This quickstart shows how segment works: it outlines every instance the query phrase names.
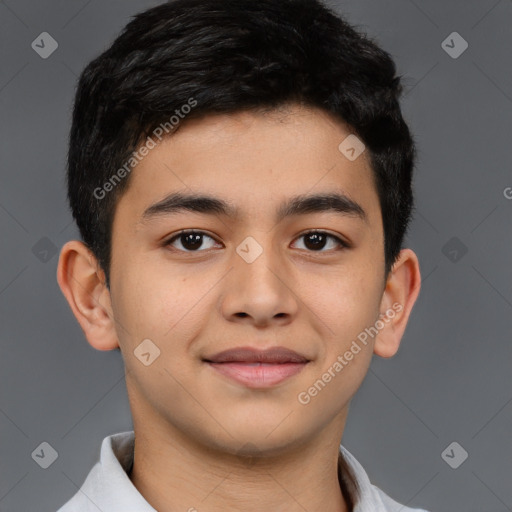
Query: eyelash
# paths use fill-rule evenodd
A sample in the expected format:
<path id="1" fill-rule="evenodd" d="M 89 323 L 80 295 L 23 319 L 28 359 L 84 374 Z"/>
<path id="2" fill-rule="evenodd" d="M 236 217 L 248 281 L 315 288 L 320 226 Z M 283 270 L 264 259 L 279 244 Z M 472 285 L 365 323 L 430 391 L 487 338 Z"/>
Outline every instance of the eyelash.
<path id="1" fill-rule="evenodd" d="M 319 230 L 311 230 L 301 234 L 296 238 L 301 238 L 311 234 L 319 234 L 327 236 L 327 237 L 335 240 L 342 248 L 338 250 L 342 250 L 350 248 L 349 244 L 340 238 L 327 232 Z M 184 230 L 174 235 L 164 243 L 165 247 L 171 246 L 171 244 L 182 236 L 188 234 L 193 234 L 204 235 L 214 240 L 218 243 L 215 238 L 209 235 L 205 232 L 196 230 Z M 173 248 L 175 250 L 179 252 L 190 253 L 195 253 L 206 252 L 209 250 L 200 250 L 194 251 L 177 249 Z M 323 250 L 315 251 L 305 249 L 311 253 L 327 253 L 332 252 Z"/>

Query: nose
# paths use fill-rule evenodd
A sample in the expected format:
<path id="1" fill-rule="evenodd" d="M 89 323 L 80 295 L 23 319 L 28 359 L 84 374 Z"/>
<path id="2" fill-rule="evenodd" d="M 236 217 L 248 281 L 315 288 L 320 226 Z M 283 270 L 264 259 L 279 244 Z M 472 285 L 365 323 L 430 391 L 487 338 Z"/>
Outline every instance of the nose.
<path id="1" fill-rule="evenodd" d="M 295 285 L 292 270 L 278 254 L 270 249 L 263 249 L 260 255 L 252 261 L 241 256 L 236 252 L 233 257 L 233 266 L 225 281 L 222 302 L 222 312 L 226 319 L 233 322 L 240 322 L 251 323 L 257 327 L 262 327 L 272 323 L 286 324 L 292 321 L 298 310 L 298 301 L 297 290 L 293 289 Z"/>

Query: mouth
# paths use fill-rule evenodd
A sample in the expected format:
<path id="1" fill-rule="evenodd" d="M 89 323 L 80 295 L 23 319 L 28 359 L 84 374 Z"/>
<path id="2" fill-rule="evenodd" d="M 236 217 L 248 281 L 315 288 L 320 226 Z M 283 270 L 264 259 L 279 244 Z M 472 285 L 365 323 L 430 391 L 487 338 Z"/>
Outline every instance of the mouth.
<path id="1" fill-rule="evenodd" d="M 254 388 L 267 388 L 278 384 L 301 372 L 310 360 L 300 354 L 283 347 L 276 347 L 263 351 L 249 347 L 241 347 L 227 350 L 202 360 L 218 373 L 247 387 Z"/>

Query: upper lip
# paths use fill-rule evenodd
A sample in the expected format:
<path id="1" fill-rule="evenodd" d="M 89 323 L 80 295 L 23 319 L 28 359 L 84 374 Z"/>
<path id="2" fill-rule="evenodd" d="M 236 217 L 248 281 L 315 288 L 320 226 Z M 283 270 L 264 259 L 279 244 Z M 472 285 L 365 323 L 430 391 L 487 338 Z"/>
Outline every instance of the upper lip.
<path id="1" fill-rule="evenodd" d="M 309 359 L 294 351 L 281 346 L 262 350 L 250 347 L 239 347 L 222 351 L 210 357 L 204 358 L 205 361 L 214 363 L 233 362 L 250 362 L 273 363 L 307 363 Z"/>

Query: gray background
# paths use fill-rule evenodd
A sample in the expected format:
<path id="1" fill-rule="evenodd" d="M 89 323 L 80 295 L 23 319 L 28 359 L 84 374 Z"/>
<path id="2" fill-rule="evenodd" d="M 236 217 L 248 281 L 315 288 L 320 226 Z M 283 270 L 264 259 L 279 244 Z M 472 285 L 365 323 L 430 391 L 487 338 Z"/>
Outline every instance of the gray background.
<path id="1" fill-rule="evenodd" d="M 415 181 L 417 209 L 407 242 L 420 258 L 423 286 L 398 354 L 388 361 L 375 356 L 365 382 L 353 401 L 343 443 L 364 466 L 373 482 L 401 503 L 441 512 L 500 512 L 512 509 L 512 447 L 511 320 L 512 313 L 511 236 L 512 197 L 512 137 L 512 2 L 508 0 L 452 1 L 389 0 L 330 1 L 333 6 L 394 56 L 407 88 L 402 107 L 420 148 Z M 0 337 L 0 511 L 54 511 L 75 493 L 98 457 L 101 440 L 107 435 L 132 428 L 120 353 L 100 352 L 89 347 L 55 280 L 59 249 L 68 239 L 79 238 L 66 204 L 64 178 L 67 137 L 76 78 L 86 63 L 106 48 L 133 14 L 161 2 L 145 0 L 46 0 L 0 0 L 0 141 L 1 157 L 0 218 Z M 58 451 L 58 458 L 47 470 L 37 466 L 30 454 L 45 440 Z M 45 30 L 56 39 L 60 47 L 47 59 L 42 59 L 30 45 Z M 470 454 L 461 466 L 453 470 L 440 455 L 455 440 Z M 441 44 L 455 30 L 470 44 L 467 50 L 454 60 Z"/>

